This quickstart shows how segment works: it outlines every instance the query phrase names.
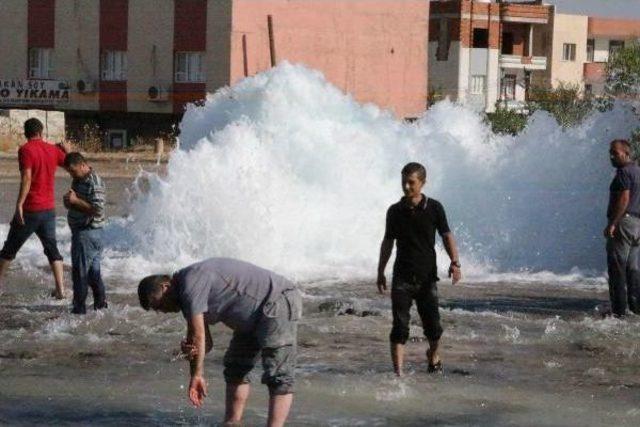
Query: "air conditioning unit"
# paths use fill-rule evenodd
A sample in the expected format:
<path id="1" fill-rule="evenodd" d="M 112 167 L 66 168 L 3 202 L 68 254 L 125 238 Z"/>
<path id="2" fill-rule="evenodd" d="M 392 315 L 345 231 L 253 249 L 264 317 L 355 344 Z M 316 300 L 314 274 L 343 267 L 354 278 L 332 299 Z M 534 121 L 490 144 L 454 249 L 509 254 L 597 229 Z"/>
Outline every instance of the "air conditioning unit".
<path id="1" fill-rule="evenodd" d="M 148 92 L 148 100 L 152 102 L 165 102 L 169 100 L 169 90 L 167 86 L 160 84 L 156 84 L 149 87 Z"/>
<path id="2" fill-rule="evenodd" d="M 78 80 L 76 84 L 77 89 L 80 94 L 84 94 L 93 93 L 95 90 L 95 86 L 94 82 L 87 80 Z"/>

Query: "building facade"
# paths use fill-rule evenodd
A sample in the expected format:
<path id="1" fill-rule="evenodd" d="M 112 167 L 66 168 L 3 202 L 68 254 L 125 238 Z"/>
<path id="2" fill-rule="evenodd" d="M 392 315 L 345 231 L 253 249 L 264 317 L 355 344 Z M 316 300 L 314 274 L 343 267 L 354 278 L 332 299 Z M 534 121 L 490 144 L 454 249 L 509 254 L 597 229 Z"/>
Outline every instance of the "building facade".
<path id="1" fill-rule="evenodd" d="M 611 55 L 617 50 L 624 47 L 627 43 L 640 42 L 640 20 L 629 20 L 609 19 L 593 17 L 588 17 L 588 24 L 586 54 L 586 59 L 583 65 L 584 69 L 584 73 L 585 92 L 600 95 L 604 93 L 606 80 L 606 65 Z"/>
<path id="2" fill-rule="evenodd" d="M 432 91 L 488 112 L 494 111 L 498 102 L 510 108 L 518 108 L 523 105 L 531 85 L 544 80 L 547 73 L 551 54 L 550 35 L 552 31 L 554 8 L 537 1 L 510 2 L 469 0 L 442 1 L 431 2 L 429 21 L 429 84 Z"/>
<path id="3" fill-rule="evenodd" d="M 359 102 L 371 102 L 391 110 L 399 117 L 416 117 L 425 110 L 427 101 L 427 72 L 428 0 L 24 0 L 2 0 L 0 25 L 0 107 L 64 111 L 69 136 L 81 139 L 87 127 L 99 129 L 104 135 L 106 144 L 115 147 L 124 145 L 136 138 L 156 137 L 173 133 L 187 103 L 200 101 L 208 93 L 269 68 L 280 61 L 300 62 L 323 72 L 332 83 L 352 94 Z"/>
<path id="4" fill-rule="evenodd" d="M 553 18 L 553 30 L 552 35 L 553 45 L 551 55 L 551 65 L 548 70 L 546 86 L 556 88 L 561 85 L 568 84 L 578 86 L 582 92 L 584 89 L 584 82 L 583 73 L 584 65 L 587 60 L 587 44 L 588 22 L 589 18 L 586 16 L 562 14 L 555 14 Z"/>

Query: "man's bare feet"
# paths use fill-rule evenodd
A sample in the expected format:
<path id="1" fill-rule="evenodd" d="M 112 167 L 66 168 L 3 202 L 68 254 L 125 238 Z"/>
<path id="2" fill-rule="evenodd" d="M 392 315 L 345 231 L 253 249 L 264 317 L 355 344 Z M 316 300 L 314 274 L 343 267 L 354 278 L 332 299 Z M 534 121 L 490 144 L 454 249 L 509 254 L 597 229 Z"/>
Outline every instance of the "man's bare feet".
<path id="1" fill-rule="evenodd" d="M 50 296 L 58 300 L 61 300 L 65 298 L 65 294 L 64 290 L 60 291 L 56 289 L 53 289 L 51 292 Z"/>
<path id="2" fill-rule="evenodd" d="M 399 377 L 403 377 L 403 371 L 404 349 L 404 345 L 395 343 L 391 343 L 391 353 L 393 366 L 395 374 Z"/>
<path id="3" fill-rule="evenodd" d="M 432 349 L 427 349 L 426 354 L 428 363 L 431 365 L 435 365 L 441 362 L 440 356 L 436 353 L 431 350 Z"/>

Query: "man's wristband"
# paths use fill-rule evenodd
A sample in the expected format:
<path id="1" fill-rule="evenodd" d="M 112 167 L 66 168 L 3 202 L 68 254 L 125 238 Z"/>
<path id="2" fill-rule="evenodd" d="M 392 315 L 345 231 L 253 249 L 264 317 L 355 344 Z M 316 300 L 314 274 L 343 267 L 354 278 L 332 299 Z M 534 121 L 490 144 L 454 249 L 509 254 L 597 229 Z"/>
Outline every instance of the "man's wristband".
<path id="1" fill-rule="evenodd" d="M 461 265 L 459 261 L 451 261 L 451 264 L 449 265 L 459 268 L 461 268 Z"/>

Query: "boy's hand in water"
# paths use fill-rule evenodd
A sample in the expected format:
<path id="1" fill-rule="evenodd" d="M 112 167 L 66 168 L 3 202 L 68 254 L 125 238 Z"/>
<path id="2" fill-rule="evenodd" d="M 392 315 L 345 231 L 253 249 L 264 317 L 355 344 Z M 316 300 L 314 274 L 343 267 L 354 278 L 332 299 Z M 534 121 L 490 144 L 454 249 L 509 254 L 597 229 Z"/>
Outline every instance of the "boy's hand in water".
<path id="1" fill-rule="evenodd" d="M 207 387 L 204 378 L 201 376 L 192 376 L 189 387 L 189 398 L 192 404 L 196 407 L 200 407 L 203 403 L 204 399 L 207 395 Z"/>
<path id="2" fill-rule="evenodd" d="M 448 277 L 452 279 L 452 284 L 454 285 L 459 282 L 462 277 L 460 267 L 458 267 L 452 264 L 453 265 L 450 265 L 448 273 Z"/>
<path id="3" fill-rule="evenodd" d="M 385 293 L 387 289 L 386 278 L 384 274 L 379 274 L 377 280 L 377 284 L 378 290 L 380 294 L 384 294 Z"/>

